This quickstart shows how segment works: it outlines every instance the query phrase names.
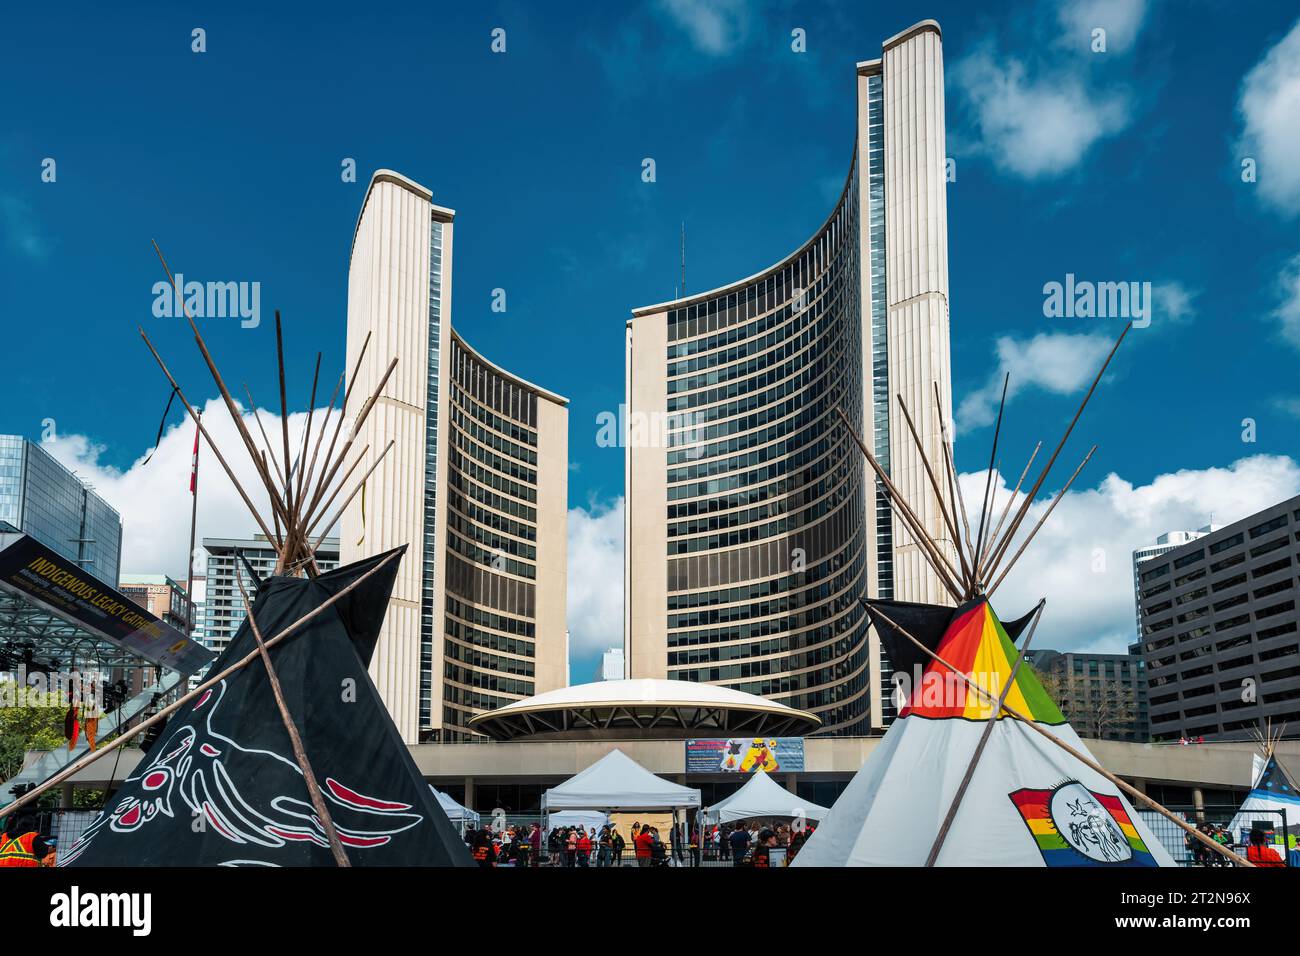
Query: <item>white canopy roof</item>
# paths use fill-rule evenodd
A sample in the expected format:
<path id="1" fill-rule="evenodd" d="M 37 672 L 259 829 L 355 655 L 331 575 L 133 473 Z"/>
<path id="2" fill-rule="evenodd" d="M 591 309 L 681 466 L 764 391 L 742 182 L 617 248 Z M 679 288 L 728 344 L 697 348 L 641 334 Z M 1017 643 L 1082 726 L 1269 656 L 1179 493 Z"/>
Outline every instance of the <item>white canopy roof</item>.
<path id="1" fill-rule="evenodd" d="M 700 815 L 706 823 L 726 823 L 738 820 L 757 817 L 802 817 L 820 821 L 829 813 L 828 809 L 802 799 L 777 783 L 764 770 L 756 770 L 741 788 L 730 796 L 707 808 Z"/>
<path id="2" fill-rule="evenodd" d="M 546 791 L 542 798 L 542 812 L 575 809 L 604 810 L 647 810 L 701 806 L 700 791 L 670 782 L 650 772 L 619 750 L 615 749 L 565 782 Z"/>
<path id="3" fill-rule="evenodd" d="M 447 794 L 431 786 L 430 788 L 438 802 L 453 823 L 470 822 L 479 823 L 480 815 L 476 812 L 469 809 L 460 804 Z"/>

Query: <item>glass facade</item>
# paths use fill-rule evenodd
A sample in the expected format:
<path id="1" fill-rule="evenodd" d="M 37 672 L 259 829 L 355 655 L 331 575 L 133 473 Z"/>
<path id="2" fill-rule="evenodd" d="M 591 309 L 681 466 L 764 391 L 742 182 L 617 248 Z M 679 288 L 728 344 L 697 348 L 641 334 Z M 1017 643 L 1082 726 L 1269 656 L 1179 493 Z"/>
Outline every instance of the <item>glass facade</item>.
<path id="1" fill-rule="evenodd" d="M 875 322 L 863 324 L 859 224 L 859 175 L 855 164 L 836 210 L 818 233 L 797 254 L 753 281 L 667 312 L 667 389 L 668 397 L 667 632 L 669 678 L 722 684 L 818 714 L 827 733 L 867 733 L 870 723 L 868 624 L 858 596 L 867 592 L 866 487 L 860 451 L 838 423 L 837 409 L 844 408 L 858 433 L 863 433 L 864 328 L 871 330 L 875 358 Z M 883 258 L 871 261 L 873 289 L 878 268 L 883 323 Z M 879 176 L 867 186 L 882 189 Z"/>
<path id="2" fill-rule="evenodd" d="M 448 369 L 449 400 L 446 406 L 447 454 L 446 523 L 443 705 L 443 740 L 468 739 L 468 720 L 474 713 L 499 707 L 535 693 L 537 540 L 537 394 L 482 361 L 453 334 Z"/>
<path id="3" fill-rule="evenodd" d="M 430 727 L 433 713 L 433 650 L 436 630 L 434 624 L 434 592 L 436 569 L 437 454 L 438 448 L 440 363 L 442 315 L 443 224 L 435 219 L 431 222 L 430 245 L 429 314 L 426 424 L 423 553 L 421 616 L 421 642 L 419 688 L 419 725 L 422 730 Z"/>
<path id="4" fill-rule="evenodd" d="M 103 582 L 117 587 L 120 567 L 122 528 L 119 514 L 37 444 L 21 437 L 0 435 L 0 530 L 11 528 L 27 534 L 72 561 Z"/>

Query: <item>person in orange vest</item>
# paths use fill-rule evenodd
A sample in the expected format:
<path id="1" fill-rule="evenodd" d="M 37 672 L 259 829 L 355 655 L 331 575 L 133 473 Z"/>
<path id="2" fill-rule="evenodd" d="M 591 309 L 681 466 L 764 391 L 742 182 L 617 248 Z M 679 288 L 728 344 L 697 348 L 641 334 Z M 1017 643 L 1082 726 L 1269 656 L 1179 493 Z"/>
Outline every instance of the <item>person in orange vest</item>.
<path id="1" fill-rule="evenodd" d="M 37 819 L 29 813 L 9 819 L 4 835 L 0 836 L 0 867 L 40 867 L 43 861 L 53 850 L 53 844 L 39 833 Z"/>
<path id="2" fill-rule="evenodd" d="M 1283 867 L 1285 864 L 1277 852 L 1267 844 L 1265 830 L 1251 830 L 1250 837 L 1250 844 L 1247 851 L 1247 860 L 1257 866 L 1264 867 Z"/>
<path id="3" fill-rule="evenodd" d="M 496 865 L 497 857 L 490 832 L 486 827 L 476 832 L 471 842 L 471 850 L 473 858 L 481 868 L 491 868 Z"/>
<path id="4" fill-rule="evenodd" d="M 758 868 L 770 868 L 770 850 L 776 843 L 776 837 L 772 830 L 764 829 L 758 836 L 757 845 L 752 853 L 751 866 Z"/>

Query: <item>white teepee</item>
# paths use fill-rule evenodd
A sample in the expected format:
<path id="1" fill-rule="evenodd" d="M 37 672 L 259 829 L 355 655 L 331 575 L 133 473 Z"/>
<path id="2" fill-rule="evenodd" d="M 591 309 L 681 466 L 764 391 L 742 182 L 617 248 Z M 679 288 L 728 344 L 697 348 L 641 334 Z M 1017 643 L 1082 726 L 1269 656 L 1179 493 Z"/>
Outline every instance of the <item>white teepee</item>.
<path id="1" fill-rule="evenodd" d="M 793 862 L 793 866 L 925 866 L 942 831 L 945 835 L 933 864 L 948 866 L 1173 866 L 1174 861 L 1113 783 L 1015 717 L 990 720 L 993 707 L 955 679 L 943 680 L 946 667 L 933 661 L 890 729 Z M 933 607 L 933 614 L 952 616 L 934 652 L 996 695 L 1007 685 L 1017 655 L 1010 637 L 985 600 L 976 600 L 957 609 Z M 1004 702 L 1073 749 L 1087 755 L 1087 750 L 1028 668 L 1020 668 L 1011 682 Z M 926 613 L 921 606 L 871 602 L 872 614 L 885 637 L 882 618 Z M 980 754 L 948 828 L 943 826 L 977 750 Z"/>
<path id="2" fill-rule="evenodd" d="M 1249 842 L 1250 831 L 1257 827 L 1273 832 L 1271 842 L 1279 846 L 1294 847 L 1296 835 L 1300 835 L 1300 794 L 1294 781 L 1276 758 L 1276 746 L 1285 728 L 1274 733 L 1270 724 L 1263 733 L 1258 734 L 1261 753 L 1256 759 L 1256 765 L 1262 768 L 1253 775 L 1252 788 L 1228 827 L 1234 840 L 1244 844 Z M 1283 827 L 1290 836 L 1284 840 Z"/>

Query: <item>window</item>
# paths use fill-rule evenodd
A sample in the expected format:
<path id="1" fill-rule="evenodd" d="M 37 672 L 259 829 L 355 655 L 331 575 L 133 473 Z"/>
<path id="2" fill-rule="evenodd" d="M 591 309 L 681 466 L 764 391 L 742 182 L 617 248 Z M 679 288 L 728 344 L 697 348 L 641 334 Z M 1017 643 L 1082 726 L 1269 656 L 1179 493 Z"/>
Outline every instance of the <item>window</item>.
<path id="1" fill-rule="evenodd" d="M 1205 549 L 1201 549 L 1177 559 L 1173 563 L 1174 569 L 1181 569 L 1189 566 L 1201 560 L 1205 557 Z"/>
<path id="2" fill-rule="evenodd" d="M 1249 529 L 1249 536 L 1253 539 L 1261 536 L 1272 531 L 1285 526 L 1288 521 L 1288 516 L 1284 513 L 1264 523 Z"/>
<path id="3" fill-rule="evenodd" d="M 1157 568 L 1145 572 L 1141 574 L 1140 578 L 1143 583 L 1154 580 L 1159 577 L 1169 573 L 1169 564 L 1164 564 Z"/>
<path id="4" fill-rule="evenodd" d="M 1209 554 L 1216 554 L 1234 546 L 1243 543 L 1244 539 L 1242 534 L 1238 533 L 1213 544 L 1209 547 Z"/>

